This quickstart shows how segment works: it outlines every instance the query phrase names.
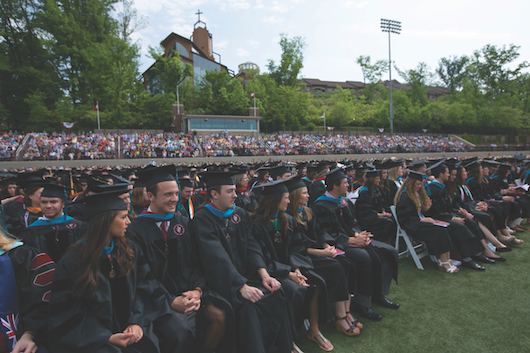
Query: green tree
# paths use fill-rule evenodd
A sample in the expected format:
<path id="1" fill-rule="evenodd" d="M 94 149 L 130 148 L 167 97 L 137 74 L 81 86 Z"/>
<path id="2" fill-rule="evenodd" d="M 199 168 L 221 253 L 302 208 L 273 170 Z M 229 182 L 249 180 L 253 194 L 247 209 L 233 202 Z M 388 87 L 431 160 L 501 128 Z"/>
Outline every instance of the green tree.
<path id="1" fill-rule="evenodd" d="M 461 88 L 466 74 L 465 68 L 470 59 L 466 56 L 459 57 L 441 58 L 439 61 L 439 66 L 436 71 L 436 72 L 442 81 L 446 86 L 450 88 L 450 96 L 453 97 L 456 91 Z"/>
<path id="2" fill-rule="evenodd" d="M 506 67 L 520 56 L 519 51 L 520 47 L 510 43 L 509 47 L 504 46 L 500 48 L 494 45 L 488 44 L 481 49 L 474 52 L 473 57 L 474 64 L 489 103 L 493 105 L 495 99 L 496 99 L 506 91 L 508 84 L 510 80 L 517 77 L 521 72 L 521 70 L 529 66 L 528 62 L 524 61 L 516 66 L 514 70 Z"/>
<path id="3" fill-rule="evenodd" d="M 388 71 L 388 61 L 384 60 L 379 60 L 372 64 L 371 63 L 371 56 L 364 56 L 360 55 L 356 60 L 357 63 L 361 68 L 363 75 L 363 83 L 366 84 L 367 79 L 369 84 L 374 84 L 380 80 L 382 75 Z"/>
<path id="4" fill-rule="evenodd" d="M 278 66 L 274 61 L 269 59 L 267 67 L 268 67 L 271 77 L 275 80 L 278 85 L 294 86 L 299 80 L 298 76 L 303 66 L 303 51 L 306 46 L 304 40 L 300 37 L 296 37 L 289 39 L 286 34 L 281 33 L 280 45 L 282 50 L 281 60 Z"/>
<path id="5" fill-rule="evenodd" d="M 427 97 L 425 91 L 426 86 L 431 85 L 434 79 L 434 75 L 426 63 L 420 62 L 416 68 L 417 69 L 405 70 L 401 71 L 398 67 L 394 67 L 398 73 L 406 82 L 411 88 L 411 98 L 414 103 L 424 106 L 427 104 Z"/>
<path id="6" fill-rule="evenodd" d="M 25 99 L 34 100 L 29 97 L 38 94 L 40 103 L 47 109 L 52 109 L 56 100 L 60 97 L 59 80 L 54 67 L 51 53 L 44 48 L 43 32 L 41 24 L 37 17 L 40 12 L 40 2 L 36 0 L 0 0 L 0 108 L 0 117 L 3 124 L 20 129 L 27 129 L 27 124 L 30 118 L 30 108 Z"/>

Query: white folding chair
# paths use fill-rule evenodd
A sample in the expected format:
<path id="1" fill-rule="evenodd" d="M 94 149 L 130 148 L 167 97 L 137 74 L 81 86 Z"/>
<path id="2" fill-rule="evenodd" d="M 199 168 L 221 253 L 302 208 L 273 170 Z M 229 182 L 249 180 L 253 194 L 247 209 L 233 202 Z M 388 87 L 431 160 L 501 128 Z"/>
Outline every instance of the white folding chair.
<path id="1" fill-rule="evenodd" d="M 395 247 L 398 252 L 398 256 L 399 258 L 412 256 L 417 268 L 421 270 L 425 270 L 420 260 L 424 257 L 430 256 L 432 261 L 436 262 L 436 257 L 433 255 L 429 255 L 426 244 L 424 242 L 420 242 L 416 245 L 413 245 L 411 239 L 408 235 L 401 227 L 398 220 L 396 212 L 396 207 L 392 205 L 390 208 L 396 222 L 397 227 Z M 400 238 L 402 238 L 406 245 L 406 249 L 400 252 L 399 251 Z"/>

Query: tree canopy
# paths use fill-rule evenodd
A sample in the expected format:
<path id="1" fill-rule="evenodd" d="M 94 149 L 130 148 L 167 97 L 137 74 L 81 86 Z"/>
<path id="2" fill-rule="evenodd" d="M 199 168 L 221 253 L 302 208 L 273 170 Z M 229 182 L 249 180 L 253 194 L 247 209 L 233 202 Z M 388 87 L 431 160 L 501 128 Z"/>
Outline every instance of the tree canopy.
<path id="1" fill-rule="evenodd" d="M 45 131 L 59 130 L 62 122 L 77 122 L 75 129 L 95 129 L 97 113 L 92 109 L 98 101 L 102 128 L 170 128 L 172 116 L 171 105 L 177 102 L 175 87 L 179 87 L 179 99 L 188 113 L 226 115 L 246 115 L 255 102 L 262 116 L 261 128 L 265 131 L 322 129 L 323 123 L 322 114 L 326 113 L 326 124 L 339 129 L 374 129 L 389 126 L 389 91 L 380 81 L 389 68 L 386 60 L 374 60 L 368 55 L 360 55 L 356 60 L 363 73 L 364 88 L 354 91 L 338 87 L 332 92 L 310 93 L 301 82 L 306 44 L 304 38 L 280 34 L 281 57 L 269 59 L 266 72 L 252 72 L 244 79 L 231 77 L 228 72 L 209 71 L 196 83 L 192 66 L 183 64 L 178 52 L 172 50 L 167 57 L 161 48 L 150 48 L 149 53 L 156 63 L 150 72 L 153 84 L 147 92 L 139 69 L 140 45 L 132 40 L 132 33 L 146 25 L 144 19 L 136 13 L 131 0 L 0 0 L 2 11 L 0 22 L 0 122 L 5 129 Z M 441 58 L 434 72 L 422 61 L 414 69 L 396 68 L 402 80 L 411 90 L 394 90 L 395 130 L 405 132 L 433 131 L 459 133 L 500 133 L 530 126 L 530 75 L 526 70 L 529 64 L 520 58 L 519 46 L 512 44 L 501 46 L 488 44 L 466 56 Z M 450 91 L 435 100 L 429 92 L 440 83 Z"/>

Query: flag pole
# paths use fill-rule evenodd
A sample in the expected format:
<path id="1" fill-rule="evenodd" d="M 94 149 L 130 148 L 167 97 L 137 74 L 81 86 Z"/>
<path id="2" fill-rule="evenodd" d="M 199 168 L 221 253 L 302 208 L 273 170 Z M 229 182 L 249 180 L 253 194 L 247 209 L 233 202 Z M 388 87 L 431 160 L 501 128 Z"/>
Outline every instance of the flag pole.
<path id="1" fill-rule="evenodd" d="M 99 105 L 98 100 L 96 104 L 97 112 L 97 116 L 98 130 L 100 130 L 100 124 L 99 109 Z"/>
<path id="2" fill-rule="evenodd" d="M 256 105 L 255 92 L 253 92 L 254 108 L 254 117 L 256 117 Z"/>

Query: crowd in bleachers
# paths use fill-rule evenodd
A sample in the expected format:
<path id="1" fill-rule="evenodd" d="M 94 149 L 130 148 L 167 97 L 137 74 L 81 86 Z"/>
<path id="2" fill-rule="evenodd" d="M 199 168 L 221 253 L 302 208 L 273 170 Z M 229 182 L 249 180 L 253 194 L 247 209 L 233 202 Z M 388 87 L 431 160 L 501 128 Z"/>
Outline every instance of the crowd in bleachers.
<path id="1" fill-rule="evenodd" d="M 423 135 L 415 136 L 393 135 L 339 135 L 279 134 L 245 135 L 247 136 L 231 135 L 226 132 L 217 134 L 193 136 L 189 134 L 139 132 L 132 133 L 104 133 L 82 132 L 76 134 L 67 132 L 56 133 L 34 132 L 30 136 L 20 155 L 24 160 L 41 160 L 110 159 L 119 157 L 128 158 L 161 158 L 239 156 L 300 155 L 323 154 L 409 153 L 428 152 L 456 152 L 473 151 L 472 147 L 459 140 L 449 137 Z M 25 136 L 10 132 L 0 137 L 0 160 L 14 160 L 16 151 Z"/>

